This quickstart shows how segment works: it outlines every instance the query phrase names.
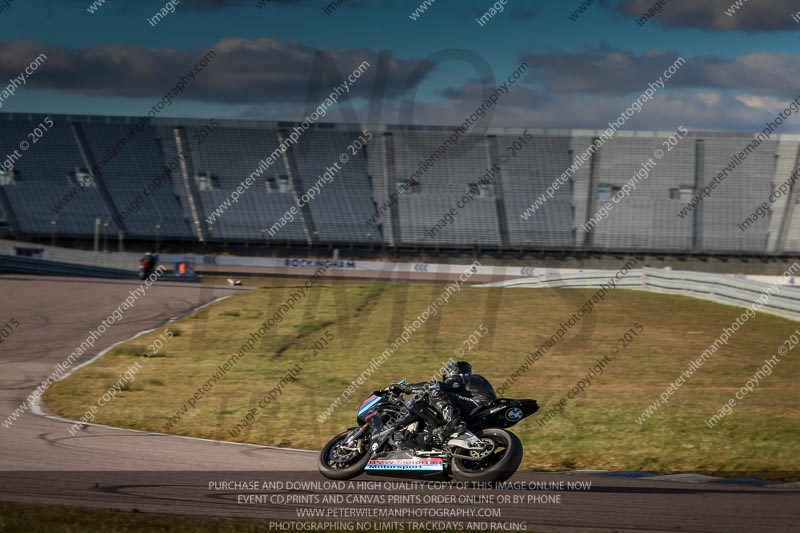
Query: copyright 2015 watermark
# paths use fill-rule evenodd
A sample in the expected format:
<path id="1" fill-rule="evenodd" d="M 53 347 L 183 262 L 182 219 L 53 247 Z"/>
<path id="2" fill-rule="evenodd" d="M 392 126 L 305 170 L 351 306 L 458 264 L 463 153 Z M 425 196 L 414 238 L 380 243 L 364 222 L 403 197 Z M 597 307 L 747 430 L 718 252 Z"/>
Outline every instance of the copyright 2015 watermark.
<path id="1" fill-rule="evenodd" d="M 13 316 L 0 330 L 0 344 L 4 343 L 11 336 L 14 331 L 20 327 L 20 323 Z"/>

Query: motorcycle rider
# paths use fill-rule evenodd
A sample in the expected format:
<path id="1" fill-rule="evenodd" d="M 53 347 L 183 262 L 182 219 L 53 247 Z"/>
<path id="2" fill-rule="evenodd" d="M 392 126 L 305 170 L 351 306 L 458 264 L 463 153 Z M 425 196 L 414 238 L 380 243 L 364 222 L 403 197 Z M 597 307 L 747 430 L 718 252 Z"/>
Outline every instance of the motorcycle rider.
<path id="1" fill-rule="evenodd" d="M 150 252 L 146 252 L 140 260 L 140 279 L 144 279 L 152 274 L 155 270 L 158 264 L 159 260 L 158 254 Z"/>
<path id="2" fill-rule="evenodd" d="M 462 414 L 467 416 L 479 408 L 497 399 L 496 393 L 488 380 L 479 374 L 473 374 L 471 364 L 466 361 L 450 361 L 442 369 L 442 379 L 430 394 L 431 401 L 446 423 L 442 431 L 444 435 L 458 436 L 473 435 L 466 430 L 466 425 L 461 419 Z"/>
<path id="3" fill-rule="evenodd" d="M 479 408 L 497 399 L 496 393 L 488 380 L 479 374 L 473 374 L 471 364 L 466 361 L 450 361 L 442 368 L 442 381 L 428 382 L 429 397 L 432 405 L 439 413 L 446 424 L 433 432 L 453 438 L 464 438 L 468 440 L 477 440 L 477 437 L 466 429 L 466 424 L 461 420 L 461 415 L 469 415 Z"/>

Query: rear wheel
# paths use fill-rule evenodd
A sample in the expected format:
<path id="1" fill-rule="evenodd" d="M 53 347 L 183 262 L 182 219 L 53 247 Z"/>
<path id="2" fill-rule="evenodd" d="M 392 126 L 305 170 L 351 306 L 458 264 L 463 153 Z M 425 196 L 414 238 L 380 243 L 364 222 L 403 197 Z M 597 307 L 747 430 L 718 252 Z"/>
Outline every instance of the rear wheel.
<path id="1" fill-rule="evenodd" d="M 322 450 L 319 457 L 318 467 L 322 475 L 330 479 L 343 480 L 354 478 L 363 472 L 370 458 L 370 452 L 367 439 L 363 436 L 352 447 L 346 444 L 347 440 L 357 428 L 341 433 L 330 440 Z M 359 452 L 359 444 L 361 444 Z"/>
<path id="2" fill-rule="evenodd" d="M 514 474 L 521 463 L 523 455 L 523 446 L 518 437 L 512 433 L 501 429 L 485 429 L 474 434 L 485 442 L 488 448 L 486 452 L 471 451 L 464 453 L 471 455 L 471 459 L 457 457 L 452 460 L 451 467 L 453 477 L 458 481 L 483 482 L 501 482 L 506 480 Z"/>

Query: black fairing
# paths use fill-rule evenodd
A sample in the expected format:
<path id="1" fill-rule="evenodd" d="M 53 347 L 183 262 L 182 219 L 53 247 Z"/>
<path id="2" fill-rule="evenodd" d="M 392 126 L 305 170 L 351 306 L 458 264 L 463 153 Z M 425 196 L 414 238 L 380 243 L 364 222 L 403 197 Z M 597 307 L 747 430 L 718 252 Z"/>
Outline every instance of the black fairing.
<path id="1" fill-rule="evenodd" d="M 466 421 L 468 426 L 472 430 L 478 430 L 490 428 L 497 428 L 502 429 L 512 427 L 521 420 L 535 413 L 540 409 L 536 400 L 528 399 L 515 400 L 515 399 L 500 398 L 481 408 L 470 414 Z"/>

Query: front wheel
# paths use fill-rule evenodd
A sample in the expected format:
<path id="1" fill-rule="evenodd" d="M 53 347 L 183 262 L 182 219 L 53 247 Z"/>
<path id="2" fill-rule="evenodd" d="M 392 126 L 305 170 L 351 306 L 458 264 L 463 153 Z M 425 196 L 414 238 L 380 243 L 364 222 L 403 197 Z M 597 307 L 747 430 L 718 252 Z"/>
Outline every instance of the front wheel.
<path id="1" fill-rule="evenodd" d="M 523 447 L 519 438 L 513 433 L 499 429 L 487 429 L 476 432 L 474 434 L 489 445 L 490 451 L 483 453 L 469 452 L 474 458 L 466 459 L 458 457 L 454 458 L 451 464 L 452 475 L 457 481 L 466 482 L 502 482 L 510 478 L 516 471 L 521 463 L 523 455 Z"/>
<path id="2" fill-rule="evenodd" d="M 342 480 L 351 479 L 363 473 L 371 455 L 366 439 L 362 436 L 360 440 L 362 441 L 361 452 L 356 448 L 346 446 L 345 442 L 355 429 L 344 432 L 336 436 L 327 443 L 320 453 L 318 467 L 322 475 L 329 479 Z"/>

